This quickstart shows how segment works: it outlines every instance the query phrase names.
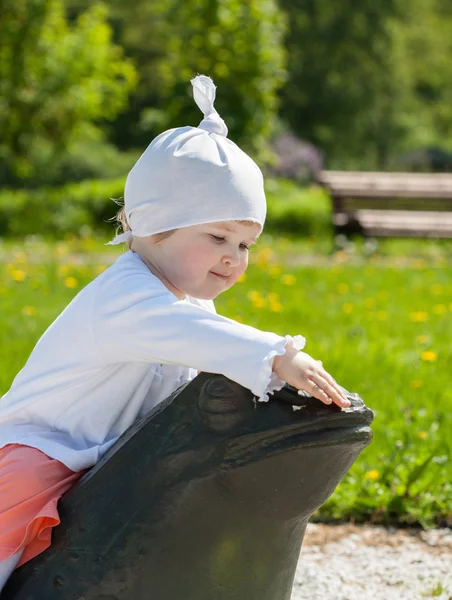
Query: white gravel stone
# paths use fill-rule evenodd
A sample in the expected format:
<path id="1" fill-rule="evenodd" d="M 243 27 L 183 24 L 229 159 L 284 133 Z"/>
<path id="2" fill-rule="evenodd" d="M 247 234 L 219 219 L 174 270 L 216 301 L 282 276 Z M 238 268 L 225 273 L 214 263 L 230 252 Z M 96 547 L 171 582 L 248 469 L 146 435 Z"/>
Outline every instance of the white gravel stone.
<path id="1" fill-rule="evenodd" d="M 429 598 L 440 600 L 452 600 L 452 533 L 450 529 L 439 529 L 430 531 L 402 530 L 365 525 L 361 526 L 348 525 L 332 526 L 309 523 L 299 559 L 291 600 L 425 600 Z"/>

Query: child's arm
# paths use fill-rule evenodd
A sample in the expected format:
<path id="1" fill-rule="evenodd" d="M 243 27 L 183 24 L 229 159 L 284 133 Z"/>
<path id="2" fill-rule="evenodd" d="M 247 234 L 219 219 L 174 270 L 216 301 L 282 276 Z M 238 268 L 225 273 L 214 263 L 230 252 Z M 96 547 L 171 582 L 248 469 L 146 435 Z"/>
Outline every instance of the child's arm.
<path id="1" fill-rule="evenodd" d="M 301 336 L 283 336 L 244 325 L 193 304 L 177 300 L 172 294 L 150 288 L 146 277 L 145 284 L 126 290 L 110 285 L 97 300 L 93 315 L 94 335 L 100 353 L 107 362 L 137 362 L 162 363 L 183 365 L 200 371 L 221 374 L 251 390 L 260 401 L 268 401 L 268 394 L 282 388 L 286 380 L 273 370 L 275 356 L 286 354 L 286 344 L 296 353 L 304 347 L 305 339 Z M 293 372 L 306 367 L 296 360 L 288 367 L 283 360 L 283 372 L 289 374 L 294 382 Z"/>

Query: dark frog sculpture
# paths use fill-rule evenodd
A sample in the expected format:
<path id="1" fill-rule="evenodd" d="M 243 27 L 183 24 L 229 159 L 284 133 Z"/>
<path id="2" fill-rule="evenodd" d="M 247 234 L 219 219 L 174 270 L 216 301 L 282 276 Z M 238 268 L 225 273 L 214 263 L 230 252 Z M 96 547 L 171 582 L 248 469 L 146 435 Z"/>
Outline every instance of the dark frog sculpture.
<path id="1" fill-rule="evenodd" d="M 250 391 L 222 376 L 203 373 L 177 391 L 130 428 L 100 461 L 61 500 L 59 506 L 62 522 L 53 532 L 52 547 L 15 571 L 4 589 L 3 600 L 289 600 L 306 524 L 314 511 L 329 497 L 364 447 L 370 443 L 372 414 L 356 394 L 347 394 L 352 403 L 347 410 L 325 405 L 313 398 L 299 395 L 289 385 L 274 394 L 268 403 L 255 403 Z"/>

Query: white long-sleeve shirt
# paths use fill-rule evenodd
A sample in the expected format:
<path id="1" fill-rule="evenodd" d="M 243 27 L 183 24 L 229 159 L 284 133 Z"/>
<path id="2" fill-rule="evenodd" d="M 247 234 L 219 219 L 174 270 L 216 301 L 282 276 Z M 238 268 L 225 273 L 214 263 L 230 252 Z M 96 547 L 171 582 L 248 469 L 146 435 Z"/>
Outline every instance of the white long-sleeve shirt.
<path id="1" fill-rule="evenodd" d="M 189 297 L 181 301 L 151 272 L 136 253 L 128 251 L 79 293 L 40 338 L 25 365 L 15 378 L 10 389 L 0 401 L 0 448 L 9 443 L 18 443 L 35 447 L 77 472 L 94 465 L 102 456 L 136 420 L 197 375 L 197 370 L 221 374 L 251 390 L 260 401 L 267 401 L 269 393 L 282 388 L 285 382 L 272 372 L 273 356 L 284 354 L 286 342 L 291 341 L 300 350 L 306 342 L 302 336 L 282 336 L 245 325 L 216 314 L 213 302 Z"/>

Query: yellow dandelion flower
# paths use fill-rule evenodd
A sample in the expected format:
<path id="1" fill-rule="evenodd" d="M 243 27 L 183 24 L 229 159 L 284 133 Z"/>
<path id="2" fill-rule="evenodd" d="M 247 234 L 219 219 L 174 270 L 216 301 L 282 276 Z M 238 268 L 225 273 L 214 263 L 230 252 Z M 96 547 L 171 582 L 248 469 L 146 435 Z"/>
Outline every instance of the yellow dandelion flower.
<path id="1" fill-rule="evenodd" d="M 97 274 L 100 274 L 104 272 L 107 268 L 107 266 L 105 265 L 98 265 L 96 269 Z M 244 277 L 244 273 L 243 275 L 240 277 Z M 239 279 L 238 282 L 240 279 L 239 277 Z"/>
<path id="2" fill-rule="evenodd" d="M 371 308 L 375 306 L 376 302 L 374 298 L 370 298 L 370 297 L 365 299 L 364 304 L 366 308 Z"/>
<path id="3" fill-rule="evenodd" d="M 254 308 L 262 308 L 266 305 L 266 301 L 264 298 L 261 297 L 253 299 L 252 303 Z"/>
<path id="4" fill-rule="evenodd" d="M 344 313 L 350 314 L 353 310 L 353 304 L 349 303 L 344 303 L 342 307 Z"/>
<path id="5" fill-rule="evenodd" d="M 63 264 L 58 267 L 58 274 L 63 277 L 68 276 L 71 267 L 67 264 Z"/>
<path id="6" fill-rule="evenodd" d="M 424 384 L 425 383 L 421 380 L 411 380 L 410 382 L 410 386 L 414 388 L 419 388 L 423 386 Z"/>
<path id="7" fill-rule="evenodd" d="M 420 431 L 416 433 L 417 437 L 421 439 L 426 439 L 428 437 L 428 433 L 424 431 Z"/>
<path id="8" fill-rule="evenodd" d="M 421 335 L 416 337 L 416 342 L 420 344 L 424 344 L 428 343 L 429 339 L 429 336 L 425 335 Z"/>
<path id="9" fill-rule="evenodd" d="M 436 353 L 432 351 L 423 351 L 420 356 L 421 360 L 425 362 L 432 362 L 436 361 L 437 357 L 437 353 Z"/>
<path id="10" fill-rule="evenodd" d="M 19 282 L 23 282 L 26 278 L 26 274 L 24 271 L 16 269 L 14 269 L 11 273 L 11 275 L 14 281 Z"/>
<path id="11" fill-rule="evenodd" d="M 260 255 L 266 258 L 267 259 L 273 258 L 274 256 L 274 252 L 269 247 L 265 247 L 260 251 Z"/>
<path id="12" fill-rule="evenodd" d="M 241 317 L 243 316 L 237 315 L 232 319 L 238 322 L 243 323 L 243 318 Z"/>
<path id="13" fill-rule="evenodd" d="M 26 316 L 35 316 L 37 313 L 37 311 L 35 307 L 33 306 L 25 306 L 22 310 L 22 314 L 23 314 Z"/>
<path id="14" fill-rule="evenodd" d="M 378 479 L 380 474 L 378 470 L 374 469 L 369 471 L 365 474 L 365 478 L 368 479 L 374 480 L 374 481 Z"/>
<path id="15" fill-rule="evenodd" d="M 238 283 L 241 283 L 245 281 L 246 280 L 246 276 L 244 272 L 237 280 Z"/>
<path id="16" fill-rule="evenodd" d="M 281 281 L 284 285 L 288 285 L 291 286 L 296 284 L 296 278 L 294 275 L 290 274 L 285 274 L 281 277 Z"/>
<path id="17" fill-rule="evenodd" d="M 340 294 L 344 294 L 348 292 L 349 291 L 349 287 L 347 284 L 343 283 L 339 283 L 336 288 L 337 290 Z"/>
<path id="18" fill-rule="evenodd" d="M 416 312 L 411 312 L 410 317 L 411 321 L 416 322 L 423 322 L 427 321 L 429 317 L 428 313 L 427 313 L 423 311 L 418 311 Z"/>
<path id="19" fill-rule="evenodd" d="M 442 315 L 447 311 L 447 307 L 445 305 L 441 304 L 434 305 L 433 312 L 438 315 Z"/>
<path id="20" fill-rule="evenodd" d="M 66 287 L 67 287 L 72 289 L 77 287 L 78 285 L 78 281 L 75 277 L 69 276 L 71 277 L 67 277 L 64 282 Z"/>
<path id="21" fill-rule="evenodd" d="M 385 311 L 378 311 L 377 314 L 377 319 L 382 321 L 387 320 L 387 312 Z"/>
<path id="22" fill-rule="evenodd" d="M 269 248 L 264 248 L 259 252 L 257 253 L 256 258 L 255 260 L 258 266 L 262 267 L 267 265 L 270 259 L 274 257 L 274 255 L 273 251 Z"/>
<path id="23" fill-rule="evenodd" d="M 283 310 L 283 305 L 280 303 L 275 301 L 270 303 L 270 307 L 271 311 L 276 312 L 282 312 Z"/>
<path id="24" fill-rule="evenodd" d="M 261 298 L 261 295 L 259 291 L 255 290 L 249 290 L 247 294 L 248 299 L 249 299 L 252 301 L 256 300 Z"/>

